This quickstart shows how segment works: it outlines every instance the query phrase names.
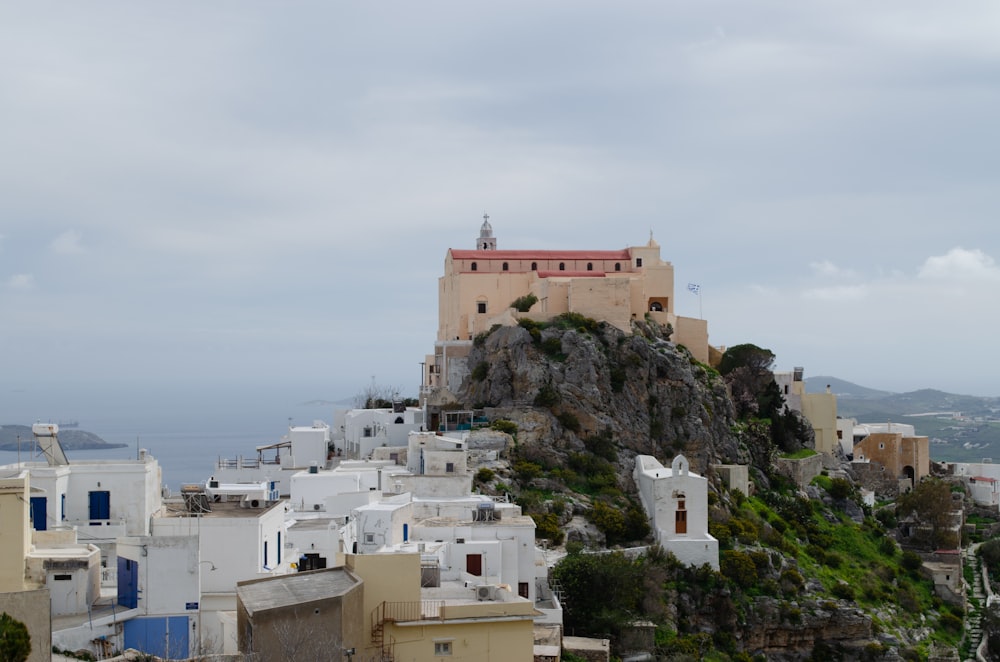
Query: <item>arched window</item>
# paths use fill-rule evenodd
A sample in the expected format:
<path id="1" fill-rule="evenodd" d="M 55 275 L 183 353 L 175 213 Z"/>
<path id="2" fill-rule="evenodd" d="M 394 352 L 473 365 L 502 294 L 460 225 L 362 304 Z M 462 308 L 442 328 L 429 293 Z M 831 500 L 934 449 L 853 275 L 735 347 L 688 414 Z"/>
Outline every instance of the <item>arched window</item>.
<path id="1" fill-rule="evenodd" d="M 559 265 L 559 269 L 560 271 L 564 271 L 565 269 L 565 263 L 562 263 L 562 261 Z"/>
<path id="2" fill-rule="evenodd" d="M 509 267 L 507 262 L 503 262 L 505 263 L 502 263 L 502 270 L 506 272 L 507 271 L 509 270 Z"/>
<path id="3" fill-rule="evenodd" d="M 478 267 L 477 263 L 475 262 L 474 261 L 471 265 L 471 270 L 473 271 L 477 271 Z"/>
<path id="4" fill-rule="evenodd" d="M 531 270 L 533 271 L 537 271 L 537 262 L 532 262 L 531 265 Z"/>
<path id="5" fill-rule="evenodd" d="M 621 264 L 619 263 L 615 263 L 615 269 L 613 269 L 617 272 L 620 272 L 621 270 Z"/>
<path id="6" fill-rule="evenodd" d="M 591 263 L 587 263 L 587 268 L 586 266 L 587 271 L 592 271 L 593 269 L 593 264 Z"/>
<path id="7" fill-rule="evenodd" d="M 659 302 L 655 301 L 650 304 L 650 312 L 663 312 L 663 305 Z"/>

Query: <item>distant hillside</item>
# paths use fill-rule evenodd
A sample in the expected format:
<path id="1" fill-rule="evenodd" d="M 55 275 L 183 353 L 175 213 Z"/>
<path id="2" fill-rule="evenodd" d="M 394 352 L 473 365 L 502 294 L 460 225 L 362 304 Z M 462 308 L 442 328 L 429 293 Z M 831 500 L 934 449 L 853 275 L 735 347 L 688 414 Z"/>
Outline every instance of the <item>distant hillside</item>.
<path id="1" fill-rule="evenodd" d="M 917 434 L 931 438 L 931 458 L 937 461 L 979 461 L 985 457 L 1000 457 L 1000 398 L 954 394 L 932 389 L 924 389 L 903 393 L 880 391 L 828 376 L 817 376 L 805 380 L 807 393 L 823 393 L 828 383 L 837 397 L 838 415 L 845 418 L 853 418 L 862 423 L 880 423 L 889 421 L 913 425 Z"/>
<path id="2" fill-rule="evenodd" d="M 110 443 L 93 433 L 77 429 L 69 429 L 59 431 L 59 441 L 65 450 L 88 450 L 107 449 L 124 447 L 126 444 Z M 30 426 L 20 425 L 0 425 L 0 450 L 9 451 L 18 451 L 19 438 L 22 450 L 30 449 L 35 441 Z"/>
<path id="3" fill-rule="evenodd" d="M 863 398 L 880 398 L 893 395 L 891 392 L 872 389 L 844 380 L 829 376 L 817 376 L 804 379 L 807 393 L 824 393 L 828 384 L 833 393 L 840 397 Z"/>

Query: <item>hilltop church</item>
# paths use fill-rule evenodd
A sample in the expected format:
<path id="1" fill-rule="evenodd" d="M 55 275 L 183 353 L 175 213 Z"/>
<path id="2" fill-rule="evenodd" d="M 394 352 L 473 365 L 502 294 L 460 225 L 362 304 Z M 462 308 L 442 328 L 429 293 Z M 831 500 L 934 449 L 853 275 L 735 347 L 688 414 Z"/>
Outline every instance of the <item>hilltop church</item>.
<path id="1" fill-rule="evenodd" d="M 449 391 L 457 388 L 468 371 L 466 360 L 474 338 L 495 325 L 515 325 L 521 317 L 543 322 L 563 313 L 572 312 L 611 324 L 630 333 L 632 321 L 649 318 L 674 329 L 671 340 L 687 347 L 697 360 L 707 363 L 711 359 L 706 320 L 679 316 L 675 314 L 674 273 L 672 264 L 661 259 L 659 245 L 651 235 L 647 244 L 615 250 L 501 250 L 486 214 L 473 250 L 449 248 L 445 257 L 444 274 L 439 280 L 439 325 L 434 354 L 426 357 L 422 393 L 430 404 L 447 404 Z M 528 295 L 537 299 L 528 312 L 518 312 L 512 305 L 515 300 Z"/>

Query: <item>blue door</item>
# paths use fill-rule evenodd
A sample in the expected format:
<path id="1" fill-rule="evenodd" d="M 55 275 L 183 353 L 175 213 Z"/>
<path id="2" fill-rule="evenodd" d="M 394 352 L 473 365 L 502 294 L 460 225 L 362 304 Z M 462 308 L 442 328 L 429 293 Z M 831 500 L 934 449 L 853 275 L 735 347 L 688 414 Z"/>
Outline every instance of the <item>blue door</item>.
<path id="1" fill-rule="evenodd" d="M 110 519 L 110 491 L 91 491 L 89 494 L 89 520 L 106 520 Z"/>
<path id="2" fill-rule="evenodd" d="M 34 530 L 41 531 L 47 530 L 47 497 L 30 497 L 30 504 L 31 518 Z"/>
<path id="3" fill-rule="evenodd" d="M 133 648 L 142 652 L 167 659 L 184 659 L 189 657 L 189 620 L 187 616 L 173 616 L 169 617 L 156 617 L 132 619 L 125 622 L 124 627 L 124 642 L 125 648 Z"/>
<path id="4" fill-rule="evenodd" d="M 119 556 L 117 559 L 117 603 L 125 608 L 133 609 L 137 607 L 137 603 L 138 585 L 137 581 L 138 571 L 137 573 L 138 565 L 135 561 Z"/>

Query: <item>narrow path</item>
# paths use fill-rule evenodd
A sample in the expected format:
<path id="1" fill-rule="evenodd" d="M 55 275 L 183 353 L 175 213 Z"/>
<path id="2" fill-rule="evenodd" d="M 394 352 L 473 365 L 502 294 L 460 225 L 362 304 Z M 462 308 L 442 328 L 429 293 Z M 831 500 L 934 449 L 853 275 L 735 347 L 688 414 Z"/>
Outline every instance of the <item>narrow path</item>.
<path id="1" fill-rule="evenodd" d="M 966 657 L 966 662 L 976 662 L 978 655 L 978 651 L 983 641 L 982 624 L 982 614 L 986 606 L 987 600 L 980 560 L 976 553 L 981 543 L 976 543 L 963 550 L 963 562 L 973 569 L 973 585 L 966 590 L 970 590 L 965 622 L 965 639 L 971 643 L 968 649 L 974 657 Z"/>

